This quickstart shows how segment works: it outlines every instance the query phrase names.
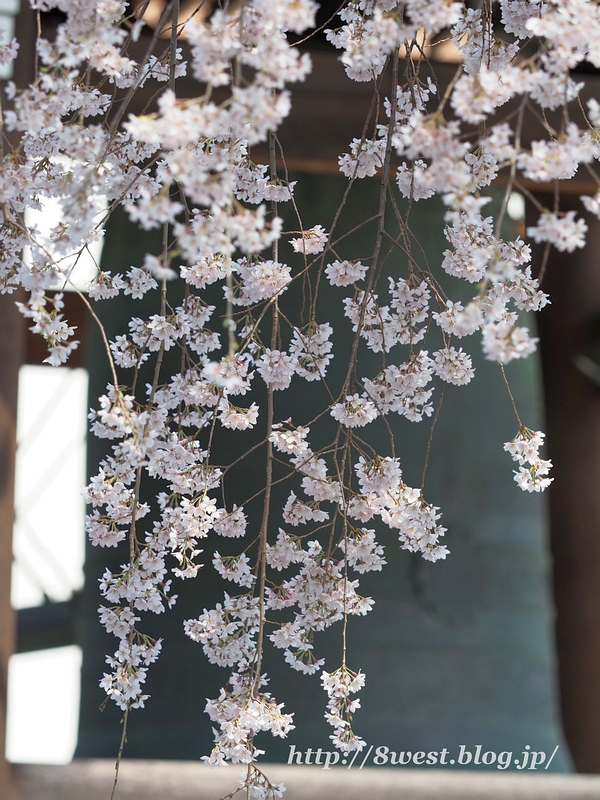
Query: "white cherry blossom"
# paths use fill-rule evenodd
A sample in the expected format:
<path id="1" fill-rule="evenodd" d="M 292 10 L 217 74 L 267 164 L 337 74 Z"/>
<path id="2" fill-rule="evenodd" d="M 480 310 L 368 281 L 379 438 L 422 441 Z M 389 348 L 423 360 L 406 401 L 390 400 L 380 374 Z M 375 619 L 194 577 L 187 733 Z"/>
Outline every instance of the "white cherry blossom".
<path id="1" fill-rule="evenodd" d="M 600 10 L 588 0 L 500 0 L 500 19 L 491 23 L 481 9 L 449 0 L 349 0 L 325 32 L 351 80 L 378 87 L 365 125 L 352 131 L 338 162 L 352 202 L 355 180 L 375 177 L 379 195 L 374 211 L 365 209 L 356 229 L 374 234 L 370 250 L 342 226 L 342 218 L 303 220 L 301 180 L 289 182 L 276 133 L 293 106 L 293 84 L 304 80 L 312 68 L 310 56 L 287 40 L 312 28 L 319 5 L 313 0 L 247 0 L 193 15 L 184 24 L 190 63 L 184 63 L 176 34 L 163 55 L 136 61 L 128 45 L 139 37 L 144 20 L 121 0 L 83 4 L 68 0 L 35 0 L 36 10 L 60 12 L 51 40 L 37 37 L 37 77 L 28 87 L 7 81 L 3 123 L 7 133 L 0 177 L 0 293 L 19 293 L 17 307 L 47 347 L 46 364 L 65 364 L 78 345 L 76 326 L 67 318 L 62 290 L 77 278 L 78 263 L 103 236 L 103 222 L 120 208 L 141 232 L 158 230 L 164 244 L 125 268 L 102 262 L 87 287 L 90 306 L 120 297 L 132 305 L 129 319 L 105 341 L 112 380 L 89 417 L 92 434 L 106 440 L 106 454 L 85 492 L 87 533 L 93 545 L 116 550 L 119 565 L 100 576 L 100 622 L 118 641 L 99 683 L 124 713 L 146 704 L 145 679 L 163 644 L 143 633 L 146 614 L 161 614 L 176 602 L 175 583 L 214 568 L 231 594 L 184 623 L 184 631 L 230 677 L 205 709 L 215 729 L 215 745 L 206 763 L 250 765 L 239 785 L 258 800 L 280 797 L 285 787 L 270 782 L 253 763 L 262 755 L 253 738 L 263 731 L 283 738 L 293 727 L 292 718 L 267 691 L 267 637 L 291 668 L 309 675 L 321 670 L 333 743 L 344 753 L 357 752 L 366 744 L 351 727 L 365 676 L 345 665 L 326 673 L 315 634 L 353 615 L 366 615 L 375 601 L 360 594 L 362 574 L 386 567 L 379 523 L 394 531 L 395 545 L 434 563 L 448 556 L 440 510 L 422 490 L 404 484 L 394 413 L 416 423 L 427 421 L 443 398 L 439 379 L 460 387 L 474 378 L 472 359 L 454 340 L 478 334 L 485 358 L 501 365 L 534 353 L 537 343 L 522 318 L 550 303 L 525 237 L 505 238 L 486 187 L 507 185 L 504 206 L 517 181 L 562 182 L 584 168 L 594 174 L 599 157 L 600 103 L 593 97 L 582 107 L 572 70 L 584 61 L 600 67 Z M 563 211 L 557 191 L 557 203 L 525 231 L 529 240 L 571 253 L 584 246 L 588 225 L 574 210 Z M 527 493 L 550 486 L 550 461 L 540 457 L 544 434 L 519 424 L 517 435 L 504 446 L 518 465 L 513 479 Z M 448 30 L 462 64 L 453 83 L 436 80 L 434 59 L 415 67 L 421 49 Z M 227 447 L 230 437 L 243 438 L 268 465 L 263 491 L 244 500 L 239 476 L 248 463 Z M 416 201 L 449 244 L 433 258 L 412 225 Z M 155 110 L 134 116 L 128 103 L 148 83 L 157 94 Z M 308 381 L 312 400 L 292 419 L 284 399 Z M 62 214 L 47 233 L 28 215 L 45 213 L 52 206 Z M 276 205 L 287 202 L 298 220 L 286 233 Z M 592 192 L 581 199 L 588 213 L 600 217 L 600 195 Z M 11 63 L 19 46 L 15 40 L 0 47 L 0 63 Z M 287 484 L 283 509 L 273 499 L 280 469 Z M 255 164 L 257 146 L 268 143 L 273 159 Z M 335 430 L 329 443 L 318 450 L 312 434 Z M 149 485 L 159 488 L 154 503 L 140 500 Z M 263 523 L 256 526 L 251 511 L 263 501 Z M 341 377 L 330 370 L 335 344 Z M 531 120 L 546 120 L 529 136 Z M 389 445 L 377 438 L 385 424 Z"/>

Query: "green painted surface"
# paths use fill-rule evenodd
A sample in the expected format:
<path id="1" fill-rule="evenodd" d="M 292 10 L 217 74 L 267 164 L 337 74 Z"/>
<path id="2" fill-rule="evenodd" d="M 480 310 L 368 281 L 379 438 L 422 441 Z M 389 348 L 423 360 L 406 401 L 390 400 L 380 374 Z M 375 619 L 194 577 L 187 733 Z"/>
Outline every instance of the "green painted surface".
<path id="1" fill-rule="evenodd" d="M 545 498 L 522 493 L 512 479 L 512 462 L 501 446 L 516 434 L 516 424 L 498 366 L 484 361 L 477 336 L 460 342 L 474 357 L 476 379 L 467 387 L 448 386 L 434 437 L 425 489 L 426 499 L 442 508 L 451 557 L 432 565 L 398 548 L 396 533 L 378 525 L 388 564 L 383 573 L 362 576 L 363 593 L 375 597 L 375 609 L 366 617 L 349 621 L 349 666 L 367 672 L 355 729 L 368 743 L 396 750 L 472 749 L 521 751 L 525 745 L 549 752 L 561 745 L 550 769 L 563 772 L 571 768 L 558 723 Z M 147 709 L 132 713 L 126 754 L 132 757 L 195 759 L 211 750 L 211 724 L 203 712 L 206 697 L 215 697 L 227 671 L 208 665 L 200 647 L 184 637 L 181 623 L 221 599 L 224 584 L 209 566 L 194 580 L 178 585 L 179 601 L 173 610 L 157 619 L 146 615 L 143 629 L 165 639 L 163 656 L 149 671 Z M 103 633 L 97 621 L 98 579 L 106 565 L 116 567 L 125 556 L 88 547 L 85 592 L 78 626 L 84 654 L 79 756 L 114 756 L 120 736 L 120 713 L 110 705 L 100 714 L 102 694 L 98 686 L 105 654 L 114 648 L 114 639 Z M 266 760 L 286 760 L 292 743 L 299 749 L 328 747 L 330 730 L 322 717 L 326 697 L 317 676 L 303 676 L 287 668 L 279 650 L 271 663 L 271 692 L 295 714 L 296 729 L 284 742 L 262 735 L 256 742 L 266 749 Z M 142 262 L 144 252 L 160 252 L 159 235 L 136 233 L 117 215 L 108 233 L 102 267 L 116 272 Z M 304 175 L 296 188 L 305 228 L 331 218 L 346 186 L 345 179 Z M 524 423 L 533 428 L 541 427 L 539 365 L 536 359 L 508 364 L 507 373 Z M 419 486 L 429 426 L 394 417 L 392 424 L 407 483 Z M 333 386 L 339 386 L 347 366 L 342 353 L 351 331 L 340 302 L 345 293 L 323 288 L 317 321 L 330 320 L 335 329 L 335 357 L 329 371 Z M 326 400 L 323 388 L 296 378 L 288 398 L 276 394 L 276 414 L 300 424 L 312 418 Z M 446 245 L 440 222 L 443 210 L 432 201 L 414 206 L 411 219 L 432 267 L 437 268 Z M 149 296 L 143 301 L 112 302 L 101 309 L 110 337 L 125 330 L 128 316 L 156 313 L 157 298 Z M 339 229 L 347 231 L 375 210 L 379 188 L 375 181 L 358 182 Z M 264 464 L 262 455 L 239 469 L 233 480 L 240 494 L 227 496 L 229 502 L 242 499 L 261 486 Z M 315 637 L 316 653 L 327 658 L 326 669 L 338 667 L 341 650 L 340 627 Z M 336 248 L 341 257 L 367 258 L 373 248 L 373 224 Z M 102 357 L 99 339 L 92 336 L 88 359 L 95 368 L 90 383 L 91 405 L 109 377 L 95 367 Z M 229 454 L 262 438 L 259 430 L 234 437 L 222 436 L 221 445 Z M 380 370 L 380 358 L 361 347 L 360 366 L 371 377 Z M 384 264 L 389 274 L 406 276 L 405 260 L 394 250 Z M 384 425 L 375 421 L 368 432 L 388 454 Z M 95 470 L 104 442 L 90 441 L 90 471 Z M 472 288 L 444 276 L 453 299 Z M 299 292 L 291 290 L 281 299 L 284 310 L 303 302 Z M 284 502 L 291 484 L 276 490 L 274 507 Z M 401 345 L 391 352 L 388 363 L 406 358 Z M 328 422 L 314 431 L 326 441 Z M 276 512 L 271 518 L 274 532 L 281 522 Z M 287 220 L 287 229 L 297 229 L 297 223 Z M 437 349 L 435 333 L 428 350 Z M 284 244 L 281 259 L 289 257 Z"/>

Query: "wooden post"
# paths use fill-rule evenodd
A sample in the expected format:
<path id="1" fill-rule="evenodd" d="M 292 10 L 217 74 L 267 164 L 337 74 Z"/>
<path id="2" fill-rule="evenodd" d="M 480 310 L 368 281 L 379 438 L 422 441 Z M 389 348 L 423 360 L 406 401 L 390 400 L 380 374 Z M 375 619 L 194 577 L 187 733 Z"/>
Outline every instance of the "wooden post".
<path id="1" fill-rule="evenodd" d="M 577 771 L 587 773 L 600 773 L 600 400 L 600 387 L 593 384 L 593 363 L 580 361 L 593 344 L 594 324 L 600 313 L 600 274 L 597 255 L 600 244 L 600 222 L 585 214 L 577 198 L 561 197 L 561 210 L 573 209 L 586 218 L 590 228 L 585 249 L 568 254 L 552 250 L 542 288 L 550 294 L 552 304 L 543 310 L 539 322 L 544 372 L 548 442 L 548 455 L 554 462 L 554 481 L 549 493 L 556 616 L 556 635 L 562 712 L 564 731 Z M 553 197 L 539 195 L 540 202 L 552 209 Z M 587 367 L 592 379 L 584 374 L 582 368 Z"/>
<path id="2" fill-rule="evenodd" d="M 2 295 L 0 299 L 0 408 L 0 796 L 1 800 L 12 800 L 17 797 L 12 767 L 5 759 L 8 661 L 14 651 L 15 637 L 15 615 L 10 602 L 11 568 L 12 564 L 12 536 L 14 517 L 14 471 L 16 448 L 16 421 L 18 374 L 23 359 L 24 345 L 24 321 L 16 308 L 14 295 Z"/>
<path id="3" fill-rule="evenodd" d="M 16 800 L 18 794 L 13 767 L 5 759 L 8 662 L 15 648 L 16 620 L 10 599 L 12 560 L 12 538 L 15 513 L 14 508 L 14 491 L 18 379 L 19 369 L 24 360 L 25 344 L 25 322 L 15 305 L 16 295 L 0 295 L 0 638 L 0 800 Z M 14 79 L 18 87 L 26 86 L 33 78 L 36 30 L 34 14 L 26 0 L 21 0 L 21 9 L 16 19 L 15 31 L 20 44 L 19 52 L 14 68 Z"/>

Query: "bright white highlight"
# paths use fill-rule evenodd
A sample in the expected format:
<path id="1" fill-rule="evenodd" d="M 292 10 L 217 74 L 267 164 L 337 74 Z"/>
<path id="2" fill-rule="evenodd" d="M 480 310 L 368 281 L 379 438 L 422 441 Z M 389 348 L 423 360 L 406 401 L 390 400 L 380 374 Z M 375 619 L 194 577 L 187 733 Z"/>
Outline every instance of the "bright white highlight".
<path id="1" fill-rule="evenodd" d="M 81 492 L 85 479 L 85 451 L 87 393 L 88 379 L 86 370 L 37 366 L 24 366 L 19 373 L 18 442 L 16 470 L 16 515 L 13 544 L 15 556 L 11 594 L 13 607 L 18 608 L 42 604 L 44 592 L 51 600 L 66 600 L 83 585 L 84 539 L 84 519 L 85 505 Z"/>
<path id="2" fill-rule="evenodd" d="M 9 663 L 7 734 L 6 756 L 8 760 L 17 763 L 52 764 L 66 764 L 71 761 L 76 744 L 79 708 L 79 688 L 82 651 L 77 645 L 13 655 Z"/>
<path id="3" fill-rule="evenodd" d="M 510 218 L 516 221 L 524 220 L 525 216 L 525 199 L 523 195 L 518 192 L 512 191 L 507 204 L 507 212 Z"/>

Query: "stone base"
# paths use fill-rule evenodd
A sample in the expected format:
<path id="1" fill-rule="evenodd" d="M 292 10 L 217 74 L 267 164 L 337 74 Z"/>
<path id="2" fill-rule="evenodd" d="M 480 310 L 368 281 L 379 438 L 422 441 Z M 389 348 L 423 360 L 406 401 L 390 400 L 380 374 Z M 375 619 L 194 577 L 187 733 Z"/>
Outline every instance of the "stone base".
<path id="1" fill-rule="evenodd" d="M 403 800 L 598 800 L 600 796 L 600 776 L 582 775 L 517 774 L 511 773 L 377 768 L 354 769 L 334 768 L 327 770 L 313 766 L 279 765 L 260 765 L 272 782 L 284 781 L 286 788 L 284 800 Z M 197 762 L 126 760 L 122 762 L 115 800 L 218 800 L 235 790 L 242 768 L 237 766 L 211 769 Z M 16 771 L 21 800 L 109 800 L 114 776 L 114 761 L 102 759 L 78 760 L 66 766 L 16 765 Z M 245 799 L 245 793 L 236 796 Z"/>

